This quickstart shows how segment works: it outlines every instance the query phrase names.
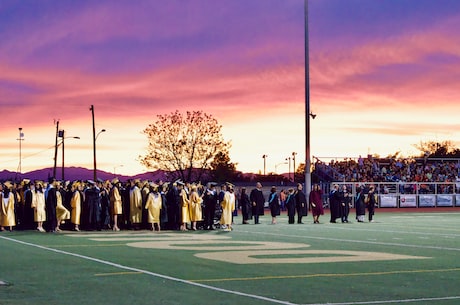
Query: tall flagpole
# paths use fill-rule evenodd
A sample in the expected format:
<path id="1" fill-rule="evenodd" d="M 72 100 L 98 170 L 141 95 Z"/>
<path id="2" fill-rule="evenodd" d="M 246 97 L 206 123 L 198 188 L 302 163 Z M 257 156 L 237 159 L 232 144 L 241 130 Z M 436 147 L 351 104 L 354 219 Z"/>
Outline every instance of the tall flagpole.
<path id="1" fill-rule="evenodd" d="M 306 156 L 305 169 L 305 194 L 308 196 L 311 190 L 311 170 L 310 147 L 310 93 L 309 60 L 309 38 L 308 15 L 308 0 L 305 0 L 305 17 L 304 15 L 305 21 L 305 121 L 306 147 L 306 151 L 305 158 Z"/>

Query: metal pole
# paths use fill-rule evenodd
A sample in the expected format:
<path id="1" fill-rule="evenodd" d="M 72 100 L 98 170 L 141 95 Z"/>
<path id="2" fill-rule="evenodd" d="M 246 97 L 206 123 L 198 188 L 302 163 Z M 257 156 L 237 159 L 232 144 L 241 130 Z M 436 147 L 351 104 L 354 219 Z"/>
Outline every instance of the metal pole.
<path id="1" fill-rule="evenodd" d="M 305 109 L 306 147 L 306 151 L 305 158 L 306 156 L 305 169 L 305 190 L 307 197 L 311 190 L 311 171 L 310 148 L 310 93 L 309 60 L 309 38 L 308 15 L 308 0 L 305 0 L 305 37 Z"/>
<path id="2" fill-rule="evenodd" d="M 292 152 L 292 154 L 293 158 L 292 156 L 293 164 L 293 181 L 294 183 L 296 179 L 295 178 L 296 171 L 295 162 L 295 155 L 297 154 L 296 152 Z"/>
<path id="3" fill-rule="evenodd" d="M 288 180 L 291 181 L 291 158 L 289 157 L 285 159 L 288 161 Z"/>
<path id="4" fill-rule="evenodd" d="M 56 176 L 57 158 L 58 143 L 59 125 L 59 119 L 56 123 L 56 127 L 55 144 L 54 161 L 53 174 L 53 178 L 57 177 Z"/>
<path id="5" fill-rule="evenodd" d="M 65 148 L 64 143 L 65 136 L 65 132 L 66 131 L 62 130 L 62 181 L 65 181 L 65 177 L 64 173 L 65 169 L 63 168 L 65 168 L 64 161 Z"/>
<path id="6" fill-rule="evenodd" d="M 96 141 L 95 126 L 94 111 L 94 107 L 95 106 L 91 105 L 90 109 L 92 113 L 92 118 L 93 136 L 93 180 L 96 181 L 97 179 L 97 175 L 96 156 Z"/>
<path id="7" fill-rule="evenodd" d="M 264 154 L 262 157 L 264 160 L 264 177 L 266 174 L 266 159 L 268 156 Z"/>
<path id="8" fill-rule="evenodd" d="M 18 137 L 19 143 L 19 174 L 23 173 L 22 172 L 22 145 L 21 143 L 23 139 L 22 129 L 20 126 L 19 131 L 19 139 Z"/>

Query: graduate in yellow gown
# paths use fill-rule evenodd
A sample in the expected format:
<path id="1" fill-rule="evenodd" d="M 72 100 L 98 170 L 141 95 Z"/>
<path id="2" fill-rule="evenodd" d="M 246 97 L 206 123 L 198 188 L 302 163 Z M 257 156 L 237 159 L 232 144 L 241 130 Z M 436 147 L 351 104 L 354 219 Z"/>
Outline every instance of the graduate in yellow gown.
<path id="1" fill-rule="evenodd" d="M 149 186 L 150 191 L 147 196 L 146 202 L 145 209 L 147 209 L 147 222 L 151 225 L 150 229 L 153 231 L 156 225 L 158 231 L 162 230 L 161 229 L 160 222 L 160 217 L 162 205 L 162 197 L 158 190 L 159 186 L 153 183 L 150 183 Z"/>
<path id="2" fill-rule="evenodd" d="M 80 231 L 79 227 L 81 220 L 81 213 L 82 197 L 81 193 L 82 189 L 82 185 L 79 181 L 75 181 L 72 185 L 71 189 L 73 193 L 72 195 L 71 202 L 71 223 L 74 224 L 74 230 L 76 231 Z"/>
<path id="3" fill-rule="evenodd" d="M 57 200 L 56 211 L 57 224 L 56 229 L 57 232 L 61 231 L 60 226 L 64 221 L 70 219 L 70 211 L 65 208 L 63 204 L 63 199 L 61 191 L 61 183 L 57 181 L 56 182 L 56 186 L 57 190 L 56 195 Z"/>
<path id="4" fill-rule="evenodd" d="M 33 208 L 34 212 L 34 220 L 37 224 L 37 230 L 41 232 L 46 232 L 44 228 L 43 229 L 43 224 L 46 220 L 45 200 L 45 196 L 43 188 L 43 182 L 39 181 L 35 181 L 35 188 L 32 192 L 32 202 L 31 207 Z"/>
<path id="5" fill-rule="evenodd" d="M 177 184 L 179 192 L 180 197 L 181 217 L 181 223 L 180 230 L 183 231 L 187 231 L 187 223 L 190 222 L 189 206 L 189 202 L 188 195 L 184 188 L 184 183 L 180 181 Z"/>
<path id="6" fill-rule="evenodd" d="M 131 187 L 129 191 L 130 205 L 130 219 L 131 225 L 133 229 L 140 229 L 142 220 L 142 196 L 140 188 L 140 181 L 136 179 L 137 180 L 131 181 Z"/>
<path id="7" fill-rule="evenodd" d="M 118 217 L 123 214 L 123 209 L 122 198 L 120 192 L 120 188 L 121 184 L 118 178 L 114 178 L 111 183 L 112 183 L 112 187 L 110 191 L 110 202 L 111 214 L 113 222 L 113 230 L 116 231 L 120 231 L 120 228 L 118 226 Z"/>
<path id="8" fill-rule="evenodd" d="M 12 227 L 16 225 L 15 218 L 14 204 L 15 204 L 14 194 L 12 191 L 13 185 L 10 181 L 5 181 L 2 187 L 0 183 L 0 205 L 1 203 L 0 212 L 0 231 L 4 231 L 6 226 L 9 231 L 12 231 Z"/>
<path id="9" fill-rule="evenodd" d="M 233 184 L 227 183 L 227 191 L 225 192 L 223 201 L 221 202 L 222 210 L 222 214 L 220 222 L 222 226 L 224 226 L 226 231 L 231 231 L 232 229 L 232 224 L 233 212 L 235 209 L 235 199 L 234 188 Z"/>
<path id="10" fill-rule="evenodd" d="M 197 221 L 201 221 L 202 219 L 202 209 L 201 204 L 203 201 L 202 197 L 198 194 L 197 187 L 194 183 L 191 187 L 191 191 L 190 195 L 189 204 L 190 218 L 192 225 L 192 230 L 197 230 L 196 225 Z"/>

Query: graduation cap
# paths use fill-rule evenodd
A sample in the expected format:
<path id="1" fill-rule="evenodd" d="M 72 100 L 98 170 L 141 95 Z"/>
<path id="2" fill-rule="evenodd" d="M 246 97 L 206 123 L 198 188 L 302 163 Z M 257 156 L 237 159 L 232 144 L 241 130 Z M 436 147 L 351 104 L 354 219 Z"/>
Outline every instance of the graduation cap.
<path id="1" fill-rule="evenodd" d="M 9 181 L 5 181 L 3 184 L 6 188 L 11 189 L 13 186 L 13 184 Z"/>

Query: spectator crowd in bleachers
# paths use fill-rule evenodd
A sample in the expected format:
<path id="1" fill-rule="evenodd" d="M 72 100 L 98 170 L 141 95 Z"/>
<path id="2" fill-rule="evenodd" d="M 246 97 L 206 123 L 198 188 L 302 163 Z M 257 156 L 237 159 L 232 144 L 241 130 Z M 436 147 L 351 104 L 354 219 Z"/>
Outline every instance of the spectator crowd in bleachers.
<path id="1" fill-rule="evenodd" d="M 318 159 L 315 163 L 315 173 L 322 178 L 326 177 L 333 181 L 366 182 L 456 182 L 459 175 L 460 161 L 452 159 L 407 158 L 375 158 L 371 156 L 364 158 L 360 156 L 358 159 L 347 158 L 342 160 L 333 160 L 328 163 L 323 162 Z"/>

